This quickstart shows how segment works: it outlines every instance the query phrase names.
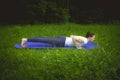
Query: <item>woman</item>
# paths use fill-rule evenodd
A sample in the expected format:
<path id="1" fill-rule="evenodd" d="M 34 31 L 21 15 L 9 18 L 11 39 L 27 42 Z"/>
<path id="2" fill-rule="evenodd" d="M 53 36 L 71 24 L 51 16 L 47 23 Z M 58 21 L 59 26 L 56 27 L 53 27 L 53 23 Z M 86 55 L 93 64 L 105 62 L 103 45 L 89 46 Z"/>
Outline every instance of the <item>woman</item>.
<path id="1" fill-rule="evenodd" d="M 49 37 L 41 37 L 27 38 L 22 38 L 21 42 L 21 46 L 24 47 L 26 47 L 26 42 L 42 42 L 52 44 L 53 46 L 66 47 L 76 47 L 78 50 L 78 48 L 81 49 L 83 45 L 87 43 L 89 41 L 94 41 L 95 37 L 95 34 L 91 32 L 87 32 L 86 35 L 86 37 L 73 35 L 70 35 L 70 37 L 65 36 L 51 37 L 47 38 Z"/>

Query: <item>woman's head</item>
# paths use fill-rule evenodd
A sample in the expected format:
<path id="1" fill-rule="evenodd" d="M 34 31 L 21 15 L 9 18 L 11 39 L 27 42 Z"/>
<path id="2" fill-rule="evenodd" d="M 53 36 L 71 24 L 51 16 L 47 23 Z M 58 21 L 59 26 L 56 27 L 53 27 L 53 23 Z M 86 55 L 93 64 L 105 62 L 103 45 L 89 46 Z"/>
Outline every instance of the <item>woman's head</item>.
<path id="1" fill-rule="evenodd" d="M 87 37 L 89 41 L 94 41 L 95 39 L 95 34 L 91 32 L 87 32 L 86 35 L 86 39 Z"/>

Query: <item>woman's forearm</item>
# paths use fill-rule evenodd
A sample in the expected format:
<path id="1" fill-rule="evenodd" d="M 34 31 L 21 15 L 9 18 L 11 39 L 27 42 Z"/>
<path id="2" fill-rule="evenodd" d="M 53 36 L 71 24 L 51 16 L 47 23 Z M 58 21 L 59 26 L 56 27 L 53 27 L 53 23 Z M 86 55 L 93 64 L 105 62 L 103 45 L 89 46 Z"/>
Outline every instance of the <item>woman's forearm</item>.
<path id="1" fill-rule="evenodd" d="M 71 35 L 71 37 L 73 41 L 75 48 L 78 48 L 78 46 L 76 42 L 77 42 L 74 36 Z"/>
<path id="2" fill-rule="evenodd" d="M 81 43 L 85 43 L 84 42 L 81 38 L 79 38 L 74 35 L 70 35 L 71 38 L 76 41 Z"/>

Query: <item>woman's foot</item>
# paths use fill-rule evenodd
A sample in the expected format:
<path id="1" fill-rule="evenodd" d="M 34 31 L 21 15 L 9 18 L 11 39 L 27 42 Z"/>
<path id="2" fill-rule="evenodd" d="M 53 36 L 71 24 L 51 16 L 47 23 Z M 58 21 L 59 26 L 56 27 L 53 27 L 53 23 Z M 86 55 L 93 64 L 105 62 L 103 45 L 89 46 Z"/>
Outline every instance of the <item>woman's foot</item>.
<path id="1" fill-rule="evenodd" d="M 27 38 L 22 38 L 21 43 L 21 45 L 23 48 L 26 47 Z"/>

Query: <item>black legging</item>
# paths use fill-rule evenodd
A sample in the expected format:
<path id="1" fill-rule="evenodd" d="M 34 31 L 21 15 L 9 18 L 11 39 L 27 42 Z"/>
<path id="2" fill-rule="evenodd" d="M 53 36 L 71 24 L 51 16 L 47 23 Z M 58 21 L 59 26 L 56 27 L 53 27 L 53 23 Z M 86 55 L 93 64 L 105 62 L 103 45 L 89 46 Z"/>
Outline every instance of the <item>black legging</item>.
<path id="1" fill-rule="evenodd" d="M 62 36 L 54 37 L 48 37 L 50 38 L 46 37 L 43 37 L 39 36 L 41 37 L 28 38 L 28 42 L 42 42 L 52 44 L 53 46 L 64 47 L 65 45 L 66 36 Z"/>

